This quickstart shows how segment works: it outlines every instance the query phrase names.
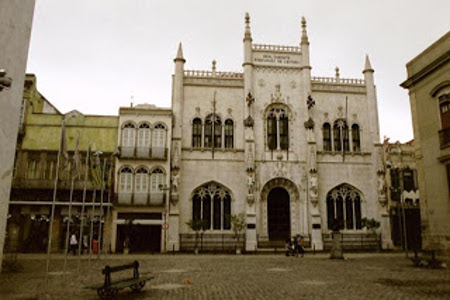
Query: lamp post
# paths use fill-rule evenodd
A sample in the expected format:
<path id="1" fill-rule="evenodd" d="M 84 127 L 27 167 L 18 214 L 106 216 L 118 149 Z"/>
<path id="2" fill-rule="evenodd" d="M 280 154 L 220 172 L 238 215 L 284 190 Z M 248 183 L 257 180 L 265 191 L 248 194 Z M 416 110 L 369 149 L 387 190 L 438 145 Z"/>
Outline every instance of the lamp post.
<path id="1" fill-rule="evenodd" d="M 169 215 L 169 205 L 170 195 L 171 185 L 163 184 L 165 185 L 160 184 L 162 185 L 159 185 L 159 189 L 164 192 L 167 192 L 167 195 L 165 203 L 165 215 L 164 219 L 165 219 L 163 224 L 162 227 L 164 231 L 164 252 L 167 252 L 168 235 Z"/>

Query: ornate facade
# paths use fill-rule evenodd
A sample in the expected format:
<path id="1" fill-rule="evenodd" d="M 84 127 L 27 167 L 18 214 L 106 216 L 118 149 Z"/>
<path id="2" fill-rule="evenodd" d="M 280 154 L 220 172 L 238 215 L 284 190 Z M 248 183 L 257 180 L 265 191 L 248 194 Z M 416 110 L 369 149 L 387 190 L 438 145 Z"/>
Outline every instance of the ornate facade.
<path id="1" fill-rule="evenodd" d="M 186 223 L 192 218 L 206 221 L 205 229 L 209 236 L 233 234 L 226 220 L 229 216 L 244 213 L 246 217 L 245 248 L 250 251 L 297 234 L 305 236 L 311 247 L 318 250 L 326 248 L 326 238 L 335 223 L 349 236 L 367 232 L 360 222 L 364 218 L 374 218 L 381 222 L 382 248 L 392 248 L 385 184 L 382 147 L 380 143 L 376 93 L 372 68 L 367 56 L 362 79 L 341 79 L 338 67 L 334 78 L 312 77 L 309 56 L 309 45 L 305 19 L 301 23 L 301 38 L 299 46 L 282 46 L 253 44 L 250 26 L 250 17 L 246 15 L 245 22 L 243 71 L 239 73 L 217 71 L 217 64 L 214 60 L 210 71 L 185 70 L 186 61 L 180 44 L 176 58 L 172 101 L 173 117 L 172 151 L 180 157 L 171 165 L 179 175 L 176 186 L 178 201 L 171 208 L 171 220 L 177 220 L 180 237 L 190 232 Z M 217 197 L 208 187 L 227 192 Z M 174 247 L 179 250 L 182 239 Z"/>

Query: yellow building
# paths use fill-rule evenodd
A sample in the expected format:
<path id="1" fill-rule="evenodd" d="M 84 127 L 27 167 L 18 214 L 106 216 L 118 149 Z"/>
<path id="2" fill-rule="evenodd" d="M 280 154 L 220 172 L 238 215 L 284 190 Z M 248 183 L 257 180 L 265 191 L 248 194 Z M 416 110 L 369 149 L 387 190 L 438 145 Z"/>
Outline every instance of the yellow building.
<path id="1" fill-rule="evenodd" d="M 450 252 L 450 126 L 450 31 L 407 64 L 408 79 L 400 85 L 409 90 L 415 140 L 415 154 L 417 158 L 419 177 L 421 214 L 423 234 L 423 248 L 436 250 L 449 256 Z"/>

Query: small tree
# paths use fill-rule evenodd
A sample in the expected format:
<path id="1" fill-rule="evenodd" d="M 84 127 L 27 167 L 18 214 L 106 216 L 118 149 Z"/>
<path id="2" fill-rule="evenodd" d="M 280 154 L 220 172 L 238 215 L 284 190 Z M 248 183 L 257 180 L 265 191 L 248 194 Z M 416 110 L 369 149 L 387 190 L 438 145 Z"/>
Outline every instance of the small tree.
<path id="1" fill-rule="evenodd" d="M 368 218 L 364 218 L 361 220 L 363 229 L 364 227 L 373 232 L 374 234 L 377 228 L 378 229 L 380 226 L 380 222 L 378 221 L 373 218 L 369 219 Z"/>
<path id="2" fill-rule="evenodd" d="M 374 234 L 375 234 L 376 228 L 377 230 L 380 226 L 380 222 L 376 220 L 373 218 L 369 219 L 367 218 L 363 218 L 361 221 L 363 229 L 364 227 L 366 228 Z M 376 235 L 377 245 L 379 251 L 381 249 L 381 245 L 379 240 L 378 239 L 378 235 Z"/>
<path id="3" fill-rule="evenodd" d="M 205 220 L 198 219 L 196 220 L 190 219 L 186 224 L 189 228 L 195 232 L 194 252 L 195 253 L 199 252 L 198 251 L 198 246 L 199 232 L 204 229 L 205 224 Z"/>
<path id="4" fill-rule="evenodd" d="M 245 214 L 243 213 L 242 213 L 238 215 L 232 215 L 231 217 L 231 221 L 232 229 L 235 235 L 237 244 L 237 247 L 240 248 L 240 237 L 242 232 L 245 228 L 246 224 L 245 218 Z"/>

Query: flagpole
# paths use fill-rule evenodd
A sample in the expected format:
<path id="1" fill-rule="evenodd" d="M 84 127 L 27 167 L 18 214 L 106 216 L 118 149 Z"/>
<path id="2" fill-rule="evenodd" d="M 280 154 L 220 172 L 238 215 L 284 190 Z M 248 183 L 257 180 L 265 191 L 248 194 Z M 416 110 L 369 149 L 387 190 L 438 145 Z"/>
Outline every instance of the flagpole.
<path id="1" fill-rule="evenodd" d="M 57 192 L 57 187 L 58 183 L 60 159 L 62 147 L 65 122 L 64 116 L 62 117 L 61 126 L 60 141 L 58 153 L 57 157 L 56 172 L 54 184 L 53 198 L 52 203 L 51 216 L 50 220 L 48 237 L 47 252 L 46 264 L 45 281 L 45 289 L 47 292 L 48 288 L 48 274 L 49 270 L 50 256 L 52 241 L 52 234 L 54 218 L 55 209 Z"/>
<path id="2" fill-rule="evenodd" d="M 97 256 L 98 260 L 100 258 L 100 254 L 102 247 L 101 248 L 102 234 L 102 220 L 104 216 L 103 212 L 103 208 L 104 180 L 104 176 L 106 165 L 106 158 L 104 158 L 104 160 L 102 172 L 102 183 L 100 201 L 100 218 L 98 232 L 98 249 Z"/>
<path id="3" fill-rule="evenodd" d="M 64 264 L 63 275 L 64 273 L 63 279 L 64 283 L 66 279 L 67 261 L 68 247 L 69 243 L 70 225 L 72 217 L 72 207 L 73 195 L 74 181 L 74 177 L 72 174 L 71 183 L 70 195 L 69 204 L 69 208 L 67 225 L 66 232 L 65 247 Z M 79 237 L 79 242 L 80 244 L 81 240 Z"/>
<path id="4" fill-rule="evenodd" d="M 80 232 L 79 237 L 80 241 L 79 246 L 79 253 L 80 253 L 77 266 L 77 272 L 78 274 L 80 270 L 81 256 L 81 248 L 84 241 L 83 234 L 84 219 L 85 207 L 86 196 L 87 184 L 89 166 L 90 150 L 90 143 L 88 143 L 88 147 L 87 151 L 85 167 L 85 174 L 82 201 L 82 205 L 80 217 Z"/>
<path id="5" fill-rule="evenodd" d="M 96 190 L 96 187 L 94 187 L 93 195 L 92 200 L 92 210 L 90 218 L 90 226 L 89 245 L 88 266 L 88 270 L 90 271 L 91 267 L 91 259 L 93 239 L 93 225 L 95 209 Z"/>
<path id="6" fill-rule="evenodd" d="M 109 181 L 108 192 L 108 198 L 107 215 L 108 221 L 109 221 L 111 217 L 110 214 L 110 202 L 111 198 L 112 182 L 112 171 L 113 165 L 112 158 L 110 162 L 109 172 L 108 183 Z M 111 236 L 111 234 L 109 234 L 107 238 L 107 244 L 106 242 L 107 247 L 106 252 L 104 249 L 105 256 L 105 260 L 107 260 L 108 251 L 110 250 Z"/>
<path id="7" fill-rule="evenodd" d="M 216 111 L 216 91 L 214 91 L 213 105 L 213 109 L 212 126 L 212 159 L 214 159 L 214 155 L 215 139 L 215 123 L 216 119 L 215 115 Z"/>
<path id="8" fill-rule="evenodd" d="M 348 98 L 346 95 L 346 101 L 345 106 L 346 104 L 345 111 L 345 124 L 344 124 L 347 128 L 347 130 L 345 131 L 347 134 L 347 143 L 349 143 L 349 125 L 347 124 L 348 112 Z M 345 137 L 343 137 L 342 147 L 343 151 L 343 162 L 345 162 Z"/>

